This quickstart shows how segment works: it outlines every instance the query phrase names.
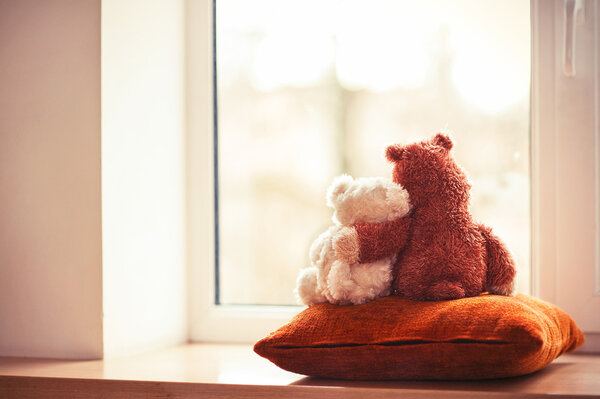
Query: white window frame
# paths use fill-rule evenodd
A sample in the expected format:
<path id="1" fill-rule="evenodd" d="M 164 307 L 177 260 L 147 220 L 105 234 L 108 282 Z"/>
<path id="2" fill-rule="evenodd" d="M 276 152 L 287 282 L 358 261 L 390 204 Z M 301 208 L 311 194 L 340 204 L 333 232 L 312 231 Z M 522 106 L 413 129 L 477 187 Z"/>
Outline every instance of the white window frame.
<path id="1" fill-rule="evenodd" d="M 532 294 L 557 305 L 569 313 L 586 334 L 585 350 L 600 351 L 600 88 L 600 4 L 593 0 L 531 0 L 532 28 L 531 172 L 532 176 Z M 568 7 L 581 8 L 571 21 L 576 28 L 573 42 L 567 33 Z M 567 58 L 570 47 L 574 50 L 575 76 L 568 76 Z"/>
<path id="2" fill-rule="evenodd" d="M 188 235 L 188 258 L 189 266 L 188 289 L 190 303 L 189 310 L 189 336 L 192 341 L 251 343 L 263 337 L 270 331 L 274 331 L 300 311 L 302 307 L 288 306 L 249 306 L 215 305 L 215 238 L 214 151 L 214 143 L 213 30 L 213 0 L 190 0 L 187 5 L 186 16 L 187 56 L 187 79 L 188 151 L 187 167 L 188 171 Z"/>
<path id="3" fill-rule="evenodd" d="M 557 71 L 562 71 L 563 15 L 565 0 L 531 0 L 532 28 L 531 170 L 532 176 L 532 268 L 533 294 L 561 306 L 576 319 L 596 348 L 600 330 L 600 282 L 596 292 L 581 291 L 581 279 L 574 279 L 558 262 L 571 255 L 586 279 L 593 278 L 600 281 L 599 208 L 594 205 L 594 239 L 585 241 L 586 247 L 577 253 L 564 239 L 564 233 L 590 227 L 589 218 L 567 218 L 565 212 L 572 212 L 571 207 L 564 207 L 565 201 L 573 201 L 577 204 L 597 204 L 600 188 L 599 168 L 598 91 L 600 75 L 594 76 L 595 92 L 591 117 L 588 110 L 571 106 L 568 113 L 558 107 L 565 105 L 557 98 L 557 90 L 569 90 L 568 85 L 578 78 L 563 78 Z M 214 118 L 213 73 L 213 2 L 209 0 L 187 0 L 187 59 L 188 197 L 189 326 L 190 340 L 195 341 L 252 343 L 284 324 L 300 311 L 302 307 L 215 305 L 215 243 L 214 214 L 215 206 L 213 145 Z M 583 192 L 569 192 L 569 175 L 574 173 L 594 185 L 594 190 Z M 588 0 L 584 4 L 587 17 L 595 23 L 596 38 L 600 21 L 598 3 Z M 579 148 L 593 148 L 594 168 L 588 171 L 580 161 Z M 581 132 L 574 141 L 569 132 Z M 593 302 L 587 309 L 584 301 Z M 600 53 L 596 39 L 596 54 Z M 598 69 L 598 54 L 594 66 Z M 589 317 L 594 311 L 598 317 Z"/>

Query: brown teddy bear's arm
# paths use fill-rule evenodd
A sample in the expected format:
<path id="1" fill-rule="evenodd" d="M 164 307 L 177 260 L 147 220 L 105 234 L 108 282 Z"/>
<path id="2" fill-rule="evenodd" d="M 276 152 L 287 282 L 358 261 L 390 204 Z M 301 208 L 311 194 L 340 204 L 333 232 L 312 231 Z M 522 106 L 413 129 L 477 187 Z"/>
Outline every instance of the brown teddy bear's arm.
<path id="1" fill-rule="evenodd" d="M 348 263 L 361 263 L 372 262 L 395 254 L 402 250 L 405 245 L 410 233 L 411 217 L 403 217 L 390 222 L 372 223 L 356 223 L 349 227 L 342 228 L 333 238 L 333 245 L 337 258 Z"/>
<path id="2" fill-rule="evenodd" d="M 357 231 L 359 247 L 359 263 L 371 262 L 397 253 L 404 248 L 410 232 L 411 218 L 405 217 L 390 222 L 374 223 L 357 223 L 353 226 Z"/>

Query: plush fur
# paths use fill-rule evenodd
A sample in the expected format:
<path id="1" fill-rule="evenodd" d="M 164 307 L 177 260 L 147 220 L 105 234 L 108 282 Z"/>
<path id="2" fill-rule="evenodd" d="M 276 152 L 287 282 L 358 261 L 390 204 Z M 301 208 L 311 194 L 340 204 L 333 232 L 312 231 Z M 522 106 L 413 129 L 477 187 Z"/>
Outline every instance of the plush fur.
<path id="1" fill-rule="evenodd" d="M 358 223 L 353 226 L 357 233 L 342 232 L 333 243 L 339 259 L 359 258 L 359 262 L 369 262 L 381 257 L 399 253 L 394 268 L 394 293 L 416 300 L 444 300 L 475 296 L 485 291 L 503 295 L 512 295 L 514 290 L 515 264 L 512 256 L 500 239 L 494 235 L 489 227 L 474 222 L 469 211 L 470 185 L 464 172 L 456 163 L 451 152 L 453 143 L 448 135 L 438 134 L 428 140 L 403 146 L 394 145 L 387 148 L 386 158 L 394 164 L 393 180 L 405 187 L 409 194 L 413 208 L 409 226 L 407 222 L 399 226 L 389 223 L 371 224 Z M 358 247 L 358 253 L 351 251 Z"/>
<path id="2" fill-rule="evenodd" d="M 357 231 L 349 226 L 357 222 L 370 223 L 392 223 L 409 212 L 410 206 L 407 192 L 399 185 L 388 179 L 380 178 L 364 178 L 354 179 L 347 175 L 342 175 L 334 180 L 327 193 L 327 204 L 334 209 L 333 226 L 319 236 L 312 245 L 309 252 L 311 266 L 300 271 L 295 292 L 300 302 L 309 306 L 326 301 L 335 304 L 360 304 L 391 293 L 392 273 L 393 264 L 396 259 L 395 254 L 389 254 L 369 262 L 358 263 L 358 240 Z M 344 248 L 344 252 L 354 254 L 354 257 L 348 257 L 343 260 L 337 258 L 333 245 L 339 236 L 351 237 L 346 243 L 354 247 Z"/>

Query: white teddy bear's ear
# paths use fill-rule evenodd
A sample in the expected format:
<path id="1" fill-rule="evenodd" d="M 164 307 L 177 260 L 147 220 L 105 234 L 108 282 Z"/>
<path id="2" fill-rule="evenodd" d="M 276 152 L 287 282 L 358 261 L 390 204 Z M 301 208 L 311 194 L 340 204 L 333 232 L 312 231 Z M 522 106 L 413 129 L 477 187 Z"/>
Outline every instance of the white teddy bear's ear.
<path id="1" fill-rule="evenodd" d="M 345 193 L 350 187 L 353 184 L 354 180 L 351 175 L 343 174 L 343 175 L 336 177 L 333 181 L 327 192 L 326 198 L 327 200 L 327 206 L 334 208 L 338 201 L 339 196 Z"/>

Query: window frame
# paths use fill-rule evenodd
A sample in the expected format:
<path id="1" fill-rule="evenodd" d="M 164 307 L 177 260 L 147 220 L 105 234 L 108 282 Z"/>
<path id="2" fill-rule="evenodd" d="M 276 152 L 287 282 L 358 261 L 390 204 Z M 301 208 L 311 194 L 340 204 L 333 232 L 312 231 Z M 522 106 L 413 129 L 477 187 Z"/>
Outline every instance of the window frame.
<path id="1" fill-rule="evenodd" d="M 187 206 L 188 222 L 187 228 L 188 244 L 188 288 L 189 308 L 188 315 L 190 340 L 195 341 L 246 343 L 254 342 L 268 333 L 278 328 L 301 310 L 301 306 L 265 306 L 215 305 L 216 292 L 215 287 L 216 276 L 215 263 L 215 199 L 214 127 L 215 112 L 214 95 L 214 4 L 212 0 L 190 0 L 187 5 L 186 15 L 187 59 L 186 77 L 188 85 L 187 99 L 187 170 L 188 202 Z"/>
<path id="2" fill-rule="evenodd" d="M 532 190 L 532 271 L 533 295 L 556 304 L 568 312 L 588 335 L 589 344 L 599 350 L 600 316 L 600 196 L 600 72 L 600 7 L 596 1 L 554 1 L 532 0 L 532 94 L 531 106 Z M 582 8 L 575 21 L 575 65 L 593 65 L 577 71 L 574 77 L 567 76 L 565 67 L 568 36 L 565 30 L 568 2 L 581 4 Z M 578 234 L 578 239 L 571 238 Z"/>
<path id="3" fill-rule="evenodd" d="M 215 305 L 215 191 L 214 133 L 216 116 L 214 98 L 214 0 L 188 0 L 186 17 L 187 85 L 187 136 L 188 236 L 188 258 L 189 336 L 191 341 L 246 343 L 254 342 L 289 321 L 302 307 L 285 306 Z M 556 180 L 560 172 L 556 159 L 578 160 L 578 155 L 559 145 L 562 137 L 576 125 L 557 120 L 557 78 L 556 72 L 560 67 L 562 36 L 561 20 L 564 1 L 531 0 L 532 42 L 531 127 L 532 294 L 563 307 L 566 302 L 565 292 L 580 296 L 579 286 L 571 286 L 568 291 L 558 289 L 560 280 L 565 277 L 558 264 L 559 253 L 562 249 L 556 227 L 562 216 L 558 201 L 565 196 Z M 599 77 L 597 75 L 595 101 L 595 132 L 584 137 L 595 148 L 595 170 L 578 170 L 595 183 L 592 201 L 599 199 L 600 175 L 598 168 L 600 135 L 598 131 Z M 593 351 L 600 348 L 600 320 L 583 320 L 576 309 L 566 308 L 587 333 Z M 588 0 L 586 4 L 588 13 L 594 14 L 595 28 L 598 33 L 600 5 Z M 584 264 L 596 270 L 595 279 L 600 279 L 600 244 L 594 250 L 595 264 Z M 596 206 L 596 238 L 600 242 L 600 209 Z M 600 289 L 594 295 L 594 309 L 600 310 Z M 597 67 L 599 53 L 594 60 Z"/>

